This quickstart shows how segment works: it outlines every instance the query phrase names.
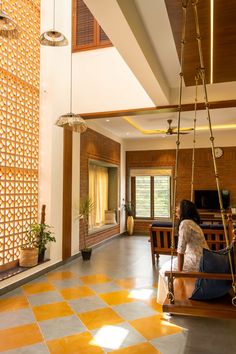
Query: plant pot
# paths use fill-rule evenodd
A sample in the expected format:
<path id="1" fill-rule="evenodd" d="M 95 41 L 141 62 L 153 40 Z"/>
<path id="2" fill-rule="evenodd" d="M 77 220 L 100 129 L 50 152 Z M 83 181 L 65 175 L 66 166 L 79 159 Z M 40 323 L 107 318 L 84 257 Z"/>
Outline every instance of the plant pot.
<path id="1" fill-rule="evenodd" d="M 89 249 L 85 249 L 81 250 L 82 257 L 84 261 L 89 260 L 90 260 L 92 252 L 92 248 L 87 248 Z"/>
<path id="2" fill-rule="evenodd" d="M 128 216 L 127 219 L 127 231 L 128 235 L 133 235 L 134 227 L 134 221 L 133 216 Z"/>
<path id="3" fill-rule="evenodd" d="M 45 253 L 46 249 L 42 250 L 38 255 L 38 262 L 43 262 L 44 260 Z"/>
<path id="4" fill-rule="evenodd" d="M 19 265 L 19 266 L 24 267 L 32 267 L 38 264 L 38 248 L 22 248 L 21 250 L 20 248 Z"/>

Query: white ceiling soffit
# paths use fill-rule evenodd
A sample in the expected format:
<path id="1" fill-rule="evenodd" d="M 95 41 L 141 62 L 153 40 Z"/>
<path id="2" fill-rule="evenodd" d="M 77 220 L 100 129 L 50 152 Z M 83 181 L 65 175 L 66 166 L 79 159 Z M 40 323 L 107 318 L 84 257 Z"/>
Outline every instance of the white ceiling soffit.
<path id="1" fill-rule="evenodd" d="M 103 118 L 96 120 L 96 125 L 123 139 L 145 138 L 149 139 L 153 137 L 162 139 L 166 134 L 156 134 L 153 132 L 145 134 L 142 130 L 168 130 L 168 124 L 167 119 L 172 119 L 172 128 L 177 127 L 178 113 L 174 112 L 172 113 L 163 113 L 126 117 L 108 118 Z M 233 132 L 234 136 L 236 136 L 236 108 L 234 107 L 224 109 L 217 109 L 211 110 L 211 120 L 214 134 L 220 132 L 223 136 L 227 135 L 229 131 Z M 197 113 L 197 135 L 209 134 L 207 115 L 205 110 L 199 110 Z M 194 111 L 181 112 L 181 128 L 193 128 Z M 184 139 L 192 139 L 194 133 L 190 132 L 189 134 L 184 135 Z M 168 139 L 176 139 L 176 135 L 168 136 Z M 126 118 L 130 119 L 133 124 L 129 123 Z M 93 122 L 89 120 L 88 123 Z"/>
<path id="2" fill-rule="evenodd" d="M 148 31 L 152 29 L 147 27 L 142 19 L 142 15 L 140 14 L 141 8 L 139 3 L 139 11 L 136 6 L 136 1 L 118 0 L 84 0 L 84 1 L 125 61 L 139 81 L 155 105 L 168 105 L 170 102 L 170 89 L 168 81 L 156 54 L 157 48 L 150 39 Z M 146 5 L 148 1 L 148 7 L 152 8 L 153 4 L 158 3 L 157 7 L 163 10 L 164 1 L 144 0 Z M 158 13 L 161 17 L 162 12 L 157 11 L 155 22 L 158 21 Z M 165 31 L 162 30 L 162 35 L 165 36 Z M 165 15 L 168 22 L 167 14 L 165 14 Z"/>
<path id="3" fill-rule="evenodd" d="M 180 65 L 172 32 L 169 20 L 167 11 L 164 0 L 159 1 L 155 0 L 134 0 L 143 23 L 155 51 L 156 57 L 159 62 L 170 87 L 174 88 L 179 86 L 179 79 Z"/>

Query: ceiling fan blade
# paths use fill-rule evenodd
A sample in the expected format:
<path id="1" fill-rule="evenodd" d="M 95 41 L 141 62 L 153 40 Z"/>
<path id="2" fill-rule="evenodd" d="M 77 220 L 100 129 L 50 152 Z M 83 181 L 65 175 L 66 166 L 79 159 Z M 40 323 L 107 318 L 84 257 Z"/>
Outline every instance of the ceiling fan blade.
<path id="1" fill-rule="evenodd" d="M 185 132 L 185 131 L 189 132 L 195 130 L 192 128 L 180 128 L 180 132 Z M 177 128 L 172 129 L 176 132 L 177 132 Z"/>
<path id="2" fill-rule="evenodd" d="M 155 134 L 166 134 L 166 130 L 155 130 Z"/>

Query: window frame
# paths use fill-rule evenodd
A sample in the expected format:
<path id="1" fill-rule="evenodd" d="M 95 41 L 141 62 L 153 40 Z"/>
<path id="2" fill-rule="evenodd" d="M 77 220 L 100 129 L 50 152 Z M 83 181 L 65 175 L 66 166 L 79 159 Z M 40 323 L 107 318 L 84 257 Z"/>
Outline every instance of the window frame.
<path id="1" fill-rule="evenodd" d="M 134 218 L 137 220 L 152 220 L 163 219 L 167 220 L 171 218 L 172 198 L 172 174 L 169 176 L 170 180 L 170 189 L 169 200 L 170 204 L 169 215 L 168 217 L 159 216 L 161 217 L 154 217 L 154 177 L 156 176 L 149 176 L 150 178 L 150 217 L 141 216 L 137 217 L 136 214 L 136 177 L 138 176 L 131 176 L 131 202 L 133 203 L 134 207 Z"/>
<path id="2" fill-rule="evenodd" d="M 77 24 L 77 0 L 73 0 L 72 3 L 72 52 L 75 52 L 84 51 L 97 49 L 109 47 L 113 46 L 113 45 L 109 39 L 101 42 L 100 39 L 101 27 L 94 17 L 93 18 L 94 23 L 93 42 L 88 44 L 78 45 L 77 46 L 76 40 L 76 36 L 77 30 L 76 32 Z"/>

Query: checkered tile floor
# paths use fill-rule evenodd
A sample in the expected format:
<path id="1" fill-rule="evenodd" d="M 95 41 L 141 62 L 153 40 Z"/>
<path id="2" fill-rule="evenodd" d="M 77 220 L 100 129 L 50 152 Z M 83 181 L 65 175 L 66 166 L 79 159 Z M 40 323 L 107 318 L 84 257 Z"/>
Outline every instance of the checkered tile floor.
<path id="1" fill-rule="evenodd" d="M 117 279 L 113 279 L 106 274 L 96 273 L 85 276 L 80 276 L 74 271 L 62 270 L 52 272 L 31 282 L 12 292 L 1 297 L 0 302 L 0 351 L 10 353 L 53 353 L 57 354 L 64 353 L 97 354 L 104 353 L 129 354 L 182 353 L 182 349 L 185 338 L 185 334 L 182 328 L 170 323 L 155 300 L 156 288 L 152 278 L 132 277 Z"/>

